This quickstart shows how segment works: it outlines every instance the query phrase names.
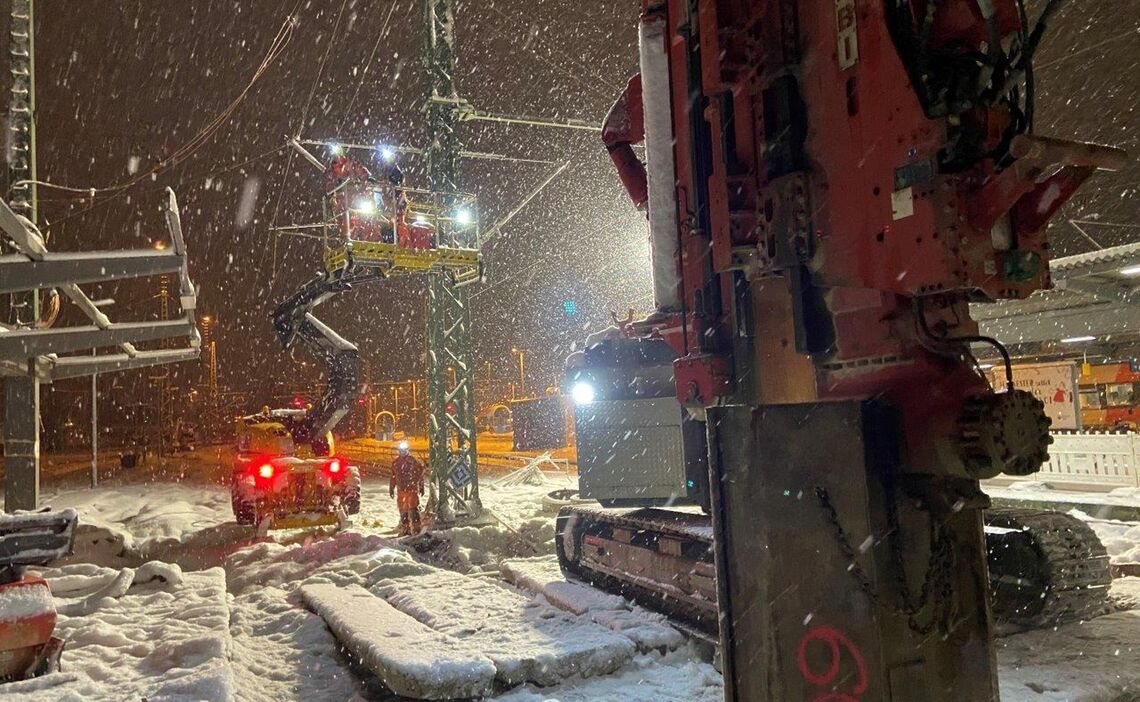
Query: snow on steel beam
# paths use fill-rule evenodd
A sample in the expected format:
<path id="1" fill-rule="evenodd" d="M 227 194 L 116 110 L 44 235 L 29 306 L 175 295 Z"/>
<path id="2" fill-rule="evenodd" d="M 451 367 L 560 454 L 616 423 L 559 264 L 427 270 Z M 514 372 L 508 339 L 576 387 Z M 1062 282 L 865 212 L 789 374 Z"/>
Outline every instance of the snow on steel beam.
<path id="1" fill-rule="evenodd" d="M 181 260 L 181 266 L 179 270 L 180 290 L 180 304 L 183 309 L 192 320 L 192 313 L 196 308 L 197 291 L 189 275 L 186 246 L 181 223 L 180 212 L 175 192 L 169 187 L 165 190 L 167 198 L 164 207 L 164 214 L 174 245 L 174 251 Z"/>
<path id="2" fill-rule="evenodd" d="M 1059 274 L 1065 276 L 1078 276 L 1097 275 L 1117 272 L 1121 269 L 1140 264 L 1140 242 L 1105 248 L 1090 252 L 1053 259 L 1048 266 L 1055 279 Z"/>
<path id="3" fill-rule="evenodd" d="M 194 348 L 172 350 L 139 351 L 133 356 L 126 354 L 114 354 L 98 356 L 75 356 L 62 358 L 42 357 L 38 360 L 40 367 L 36 370 L 43 380 L 50 381 L 131 370 L 153 366 L 195 360 L 199 355 L 198 349 Z"/>
<path id="4" fill-rule="evenodd" d="M 1066 278 L 1056 281 L 1056 287 L 1063 290 L 1068 290 L 1090 296 L 1098 300 L 1108 302 L 1119 302 L 1127 304 L 1140 304 L 1140 289 L 1135 288 L 1120 284 L 1120 281 L 1107 281 L 1090 277 L 1082 277 L 1080 278 Z"/>
<path id="5" fill-rule="evenodd" d="M 39 330 L 23 329 L 13 330 L 0 334 L 0 358 L 14 360 L 25 359 L 51 353 L 66 353 L 128 343 L 195 335 L 197 330 L 190 319 L 176 319 L 167 321 L 147 322 L 113 323 L 104 328 L 92 325 L 66 328 Z"/>
<path id="6" fill-rule="evenodd" d="M 0 293 L 7 293 L 62 286 L 68 284 L 83 284 L 177 272 L 182 268 L 183 257 L 174 252 L 158 252 L 148 249 L 139 250 L 60 253 L 46 252 L 34 260 L 20 254 L 0 256 Z"/>
<path id="7" fill-rule="evenodd" d="M 30 221 L 14 212 L 5 201 L 0 200 L 0 228 L 22 253 L 36 259 L 41 258 L 46 251 L 46 247 L 42 236 Z"/>

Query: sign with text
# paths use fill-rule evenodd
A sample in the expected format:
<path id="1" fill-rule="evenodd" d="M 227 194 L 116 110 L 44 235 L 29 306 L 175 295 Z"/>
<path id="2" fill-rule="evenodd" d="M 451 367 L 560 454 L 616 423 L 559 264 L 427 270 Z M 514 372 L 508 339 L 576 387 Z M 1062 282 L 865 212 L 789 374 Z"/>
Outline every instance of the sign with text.
<path id="1" fill-rule="evenodd" d="M 1016 365 L 1012 367 L 1015 388 L 1031 392 L 1044 403 L 1046 413 L 1052 420 L 1052 429 L 1080 430 L 1079 391 L 1077 381 L 1079 370 L 1077 363 L 1067 362 Z M 1000 365 L 992 370 L 996 388 L 1004 384 L 1004 375 Z"/>

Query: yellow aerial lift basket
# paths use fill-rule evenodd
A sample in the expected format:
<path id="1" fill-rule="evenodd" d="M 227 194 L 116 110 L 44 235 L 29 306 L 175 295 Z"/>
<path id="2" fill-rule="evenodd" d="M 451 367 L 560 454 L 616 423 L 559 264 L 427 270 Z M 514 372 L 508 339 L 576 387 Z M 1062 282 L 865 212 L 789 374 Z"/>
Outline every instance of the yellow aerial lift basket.
<path id="1" fill-rule="evenodd" d="M 452 275 L 457 285 L 477 282 L 483 274 L 475 196 L 467 193 L 444 193 L 408 188 L 402 189 L 408 200 L 402 212 L 394 212 L 397 194 L 390 188 L 370 184 L 354 193 L 355 199 L 344 212 L 325 217 L 325 270 L 329 273 L 360 267 L 380 269 L 385 276 L 446 271 Z"/>

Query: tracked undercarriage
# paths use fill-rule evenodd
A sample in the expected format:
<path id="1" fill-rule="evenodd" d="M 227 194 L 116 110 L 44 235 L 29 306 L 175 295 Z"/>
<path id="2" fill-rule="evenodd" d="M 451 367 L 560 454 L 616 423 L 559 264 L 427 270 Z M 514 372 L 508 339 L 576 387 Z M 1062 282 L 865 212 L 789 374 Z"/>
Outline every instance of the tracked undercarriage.
<path id="1" fill-rule="evenodd" d="M 711 518 L 703 514 L 648 508 L 629 511 L 618 511 L 586 507 L 564 507 L 558 517 L 556 542 L 560 564 L 566 573 L 631 599 L 715 636 L 718 619 Z M 1063 514 L 1016 508 L 995 508 L 985 513 L 992 610 L 996 622 L 1017 627 L 1039 627 L 1086 619 L 1105 612 L 1110 575 L 1107 552 L 1090 528 L 1075 518 Z"/>
<path id="2" fill-rule="evenodd" d="M 1019 508 L 996 508 L 985 512 L 987 550 L 991 591 L 991 608 L 996 621 L 1032 627 L 1082 620 L 1104 613 L 1111 576 L 1108 556 L 1105 548 L 1091 528 L 1076 518 L 1061 513 Z"/>

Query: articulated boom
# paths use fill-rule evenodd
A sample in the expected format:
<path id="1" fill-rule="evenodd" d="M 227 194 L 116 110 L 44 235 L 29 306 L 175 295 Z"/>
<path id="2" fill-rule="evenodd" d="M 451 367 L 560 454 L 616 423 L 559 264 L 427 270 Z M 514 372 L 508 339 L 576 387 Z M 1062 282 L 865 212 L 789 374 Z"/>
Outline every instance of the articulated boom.
<path id="1" fill-rule="evenodd" d="M 1125 156 L 1117 149 L 1034 136 L 1031 62 L 1055 2 L 1033 26 L 1017 0 L 644 0 L 639 42 L 641 69 L 607 119 L 603 137 L 632 199 L 649 210 L 657 313 L 622 327 L 626 340 L 663 339 L 672 349 L 676 394 L 691 420 L 706 421 L 722 639 L 729 700 L 984 700 L 997 698 L 981 510 L 989 504 L 977 481 L 999 473 L 1034 473 L 1047 457 L 1049 423 L 1038 400 L 1011 386 L 994 393 L 971 355 L 971 344 L 1001 344 L 978 335 L 967 303 L 1024 297 L 1049 285 L 1047 222 L 1096 168 L 1118 168 Z M 572 539 L 560 543 L 572 558 L 604 558 Z M 638 399 L 627 393 L 600 397 L 595 414 L 616 411 L 609 402 Z M 647 147 L 644 171 L 629 147 L 643 138 Z"/>

